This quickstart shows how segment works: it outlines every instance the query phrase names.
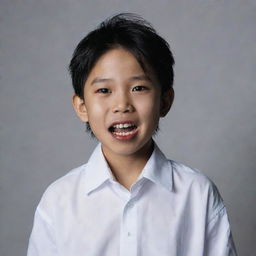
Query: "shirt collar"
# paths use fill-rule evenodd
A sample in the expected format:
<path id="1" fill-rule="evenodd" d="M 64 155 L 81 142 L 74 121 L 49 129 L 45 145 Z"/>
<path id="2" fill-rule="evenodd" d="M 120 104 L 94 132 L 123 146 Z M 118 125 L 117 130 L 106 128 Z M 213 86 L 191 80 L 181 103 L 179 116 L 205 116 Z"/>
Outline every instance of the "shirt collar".
<path id="1" fill-rule="evenodd" d="M 161 151 L 158 146 L 154 142 L 154 149 L 152 154 L 146 164 L 137 180 L 144 178 L 150 180 L 156 184 L 165 187 L 168 191 L 172 191 L 173 186 L 172 173 L 172 166 L 170 162 Z M 84 173 L 85 177 L 84 178 L 85 192 L 88 194 L 102 185 L 108 180 L 115 180 L 115 179 L 112 173 L 104 156 L 101 148 L 101 144 L 99 143 L 93 152 L 86 166 L 86 170 Z"/>
<path id="2" fill-rule="evenodd" d="M 152 154 L 141 173 L 139 179 L 143 177 L 150 180 L 156 184 L 162 186 L 171 192 L 173 188 L 172 166 L 170 160 L 167 159 L 163 153 L 159 148 L 155 142 L 154 143 L 154 150 Z"/>
<path id="3" fill-rule="evenodd" d="M 93 152 L 87 163 L 86 168 L 84 175 L 85 175 L 84 179 L 85 189 L 86 193 L 88 194 L 97 188 L 108 180 L 113 180 L 115 179 L 112 173 L 104 156 L 101 148 L 101 144 L 99 143 Z"/>

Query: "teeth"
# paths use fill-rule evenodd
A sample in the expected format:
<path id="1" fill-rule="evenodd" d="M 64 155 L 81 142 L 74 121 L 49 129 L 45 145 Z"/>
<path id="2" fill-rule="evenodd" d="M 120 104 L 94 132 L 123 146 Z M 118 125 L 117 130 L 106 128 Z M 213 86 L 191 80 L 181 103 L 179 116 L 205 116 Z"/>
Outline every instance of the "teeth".
<path id="1" fill-rule="evenodd" d="M 112 127 L 120 129 L 125 128 L 131 127 L 134 125 L 130 124 L 126 123 L 127 124 L 117 124 Z"/>
<path id="2" fill-rule="evenodd" d="M 114 132 L 115 135 L 121 136 L 125 136 L 135 133 L 132 131 L 128 132 Z"/>

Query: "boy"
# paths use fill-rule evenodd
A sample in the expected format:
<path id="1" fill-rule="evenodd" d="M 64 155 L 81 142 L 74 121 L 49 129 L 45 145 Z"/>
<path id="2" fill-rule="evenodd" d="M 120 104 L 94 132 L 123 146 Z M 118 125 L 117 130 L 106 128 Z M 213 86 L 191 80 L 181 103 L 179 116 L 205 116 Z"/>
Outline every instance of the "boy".
<path id="1" fill-rule="evenodd" d="M 83 256 L 113 256 L 117 255 L 164 256 L 219 256 L 236 255 L 225 207 L 216 187 L 209 179 L 199 172 L 174 161 L 167 159 L 154 142 L 152 138 L 158 128 L 159 119 L 168 113 L 174 99 L 173 82 L 173 57 L 168 45 L 147 22 L 132 14 L 119 14 L 104 22 L 95 30 L 90 33 L 78 44 L 70 64 L 70 71 L 74 88 L 73 105 L 78 117 L 87 124 L 87 128 L 100 142 L 87 163 L 73 170 L 50 186 L 44 194 L 37 208 L 27 256 Z"/>

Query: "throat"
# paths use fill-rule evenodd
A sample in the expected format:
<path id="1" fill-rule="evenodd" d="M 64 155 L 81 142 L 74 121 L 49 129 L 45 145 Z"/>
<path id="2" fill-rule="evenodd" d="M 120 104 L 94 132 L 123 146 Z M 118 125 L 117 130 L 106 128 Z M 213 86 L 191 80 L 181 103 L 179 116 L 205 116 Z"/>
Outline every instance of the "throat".
<path id="1" fill-rule="evenodd" d="M 130 190 L 130 187 L 134 184 L 141 173 L 152 153 L 154 148 L 154 144 L 153 141 L 149 141 L 143 148 L 138 151 L 137 151 L 135 155 L 126 156 L 114 155 L 108 150 L 103 150 L 104 155 L 113 175 L 119 183 L 125 187 Z"/>
<path id="2" fill-rule="evenodd" d="M 127 163 L 122 165 L 120 168 L 114 167 L 113 165 L 109 164 L 111 171 L 113 175 L 119 183 L 129 190 L 130 190 L 132 185 L 135 184 L 145 165 L 145 163 L 134 163 L 134 161 L 127 161 Z M 125 168 L 123 167 L 126 166 Z"/>

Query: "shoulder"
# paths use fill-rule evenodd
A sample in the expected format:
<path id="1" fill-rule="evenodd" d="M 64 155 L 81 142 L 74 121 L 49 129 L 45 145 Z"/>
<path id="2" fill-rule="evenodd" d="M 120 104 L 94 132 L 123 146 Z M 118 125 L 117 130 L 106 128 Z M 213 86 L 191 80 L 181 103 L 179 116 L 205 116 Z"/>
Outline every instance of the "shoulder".
<path id="1" fill-rule="evenodd" d="M 63 190 L 64 189 L 70 189 L 74 188 L 74 186 L 81 178 L 86 168 L 87 164 L 84 164 L 71 170 L 48 186 L 46 193 L 52 191 L 59 192 Z"/>
<path id="2" fill-rule="evenodd" d="M 197 169 L 193 168 L 181 163 L 177 162 L 173 160 L 169 160 L 172 167 L 173 174 L 173 178 L 175 183 L 178 184 L 182 183 L 184 187 L 185 183 L 186 184 L 190 186 L 193 185 L 201 187 L 202 189 L 207 187 L 214 186 L 215 186 L 211 179 L 206 175 Z"/>
<path id="3" fill-rule="evenodd" d="M 172 167 L 173 175 L 173 181 L 174 189 L 176 193 L 184 195 L 195 203 L 207 209 L 209 214 L 209 218 L 214 215 L 221 211 L 225 206 L 222 198 L 217 187 L 214 183 L 209 177 L 198 170 L 177 162 L 170 159 L 170 162 Z"/>
<path id="4" fill-rule="evenodd" d="M 55 181 L 49 185 L 43 194 L 40 201 L 38 206 L 39 210 L 52 209 L 57 205 L 61 205 L 70 201 L 76 192 L 77 193 L 81 193 L 81 188 L 83 180 L 83 176 L 86 169 L 86 164 L 84 164 L 80 166 L 71 170 L 66 174 Z"/>

